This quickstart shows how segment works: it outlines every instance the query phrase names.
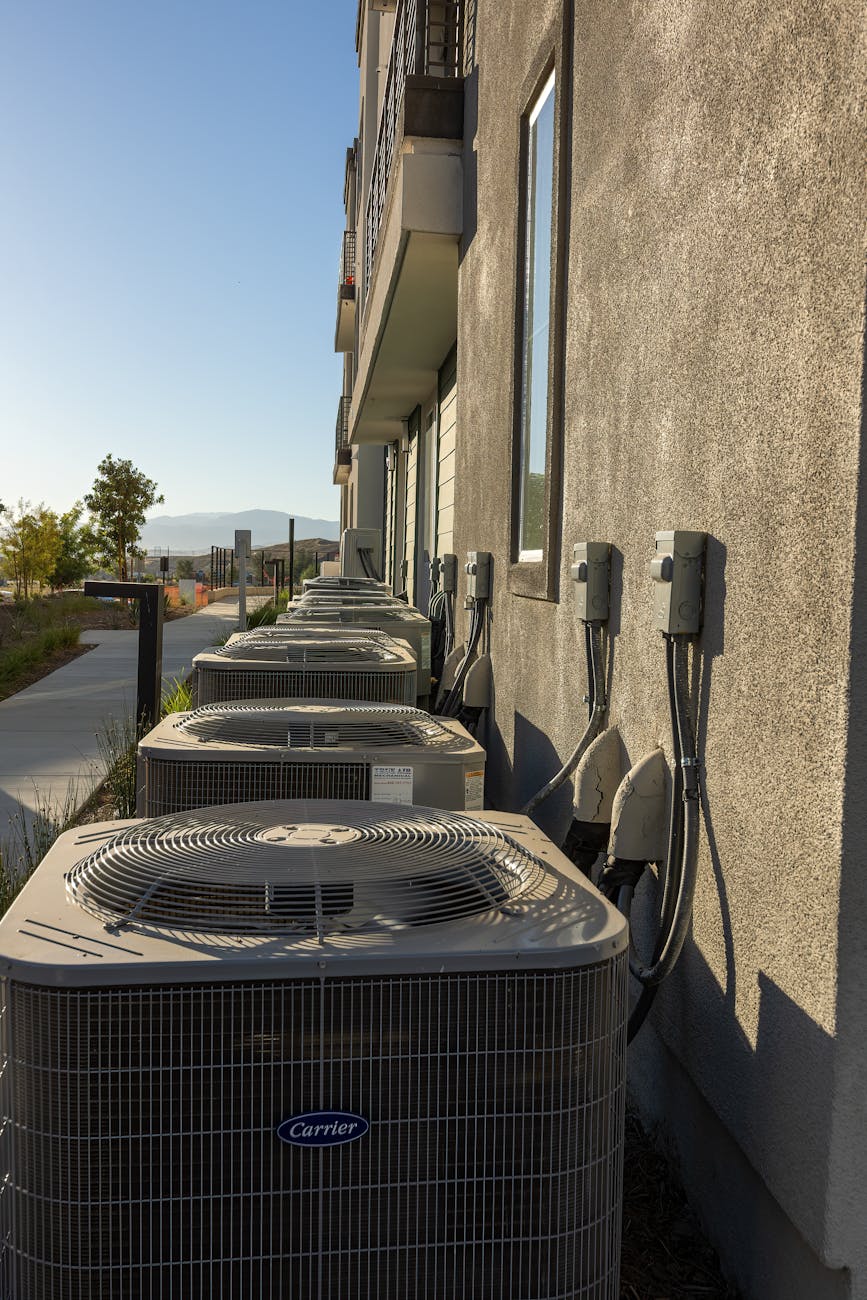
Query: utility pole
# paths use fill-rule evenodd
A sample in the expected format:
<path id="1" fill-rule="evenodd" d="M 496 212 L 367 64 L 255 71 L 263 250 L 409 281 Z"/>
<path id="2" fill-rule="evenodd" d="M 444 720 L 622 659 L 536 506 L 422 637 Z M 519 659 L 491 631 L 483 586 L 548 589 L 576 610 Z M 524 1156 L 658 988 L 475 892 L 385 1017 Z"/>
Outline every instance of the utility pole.
<path id="1" fill-rule="evenodd" d="M 289 581 L 290 599 L 294 598 L 294 570 L 295 566 L 294 562 L 295 534 L 295 521 L 294 517 L 290 517 L 289 526 Z"/>

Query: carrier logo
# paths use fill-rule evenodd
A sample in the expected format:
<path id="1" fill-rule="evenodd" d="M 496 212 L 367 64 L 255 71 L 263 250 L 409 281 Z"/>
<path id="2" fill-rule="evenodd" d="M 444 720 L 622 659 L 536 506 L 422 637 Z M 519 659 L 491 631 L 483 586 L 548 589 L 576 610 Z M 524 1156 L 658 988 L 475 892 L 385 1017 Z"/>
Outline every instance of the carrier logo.
<path id="1" fill-rule="evenodd" d="M 364 1117 L 350 1112 L 334 1111 L 317 1111 L 304 1113 L 285 1119 L 277 1128 L 277 1136 L 286 1143 L 304 1147 L 327 1147 L 348 1143 L 364 1136 L 369 1131 L 369 1123 Z"/>

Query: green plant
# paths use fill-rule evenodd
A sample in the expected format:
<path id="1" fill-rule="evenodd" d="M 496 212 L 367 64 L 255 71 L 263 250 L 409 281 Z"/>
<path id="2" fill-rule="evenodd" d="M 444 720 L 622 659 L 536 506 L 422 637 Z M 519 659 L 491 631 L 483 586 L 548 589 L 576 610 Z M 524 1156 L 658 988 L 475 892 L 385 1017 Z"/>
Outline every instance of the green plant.
<path id="1" fill-rule="evenodd" d="M 115 460 L 110 453 L 99 464 L 97 477 L 90 492 L 84 497 L 84 503 L 91 515 L 92 525 L 89 542 L 103 563 L 114 566 L 119 580 L 126 581 L 128 577 L 128 553 L 136 548 L 147 510 L 165 499 L 158 493 L 157 484 L 140 471 L 127 459 Z"/>
<path id="2" fill-rule="evenodd" d="M 9 817 L 9 837 L 0 846 L 0 914 L 5 912 L 19 891 L 58 837 L 73 824 L 79 800 L 78 786 L 71 786 L 59 804 L 52 803 L 47 796 L 37 791 L 33 808 L 27 808 L 19 798 L 16 812 Z"/>
<path id="3" fill-rule="evenodd" d="M 192 691 L 192 681 L 183 677 L 176 677 L 164 688 L 161 703 L 161 716 L 164 717 L 171 713 L 188 711 L 193 708 Z"/>
<path id="4" fill-rule="evenodd" d="M 248 612 L 247 617 L 247 629 L 271 625 L 275 624 L 278 613 L 278 607 L 272 602 L 268 602 Z"/>
<path id="5" fill-rule="evenodd" d="M 80 629 L 73 626 L 56 626 L 35 634 L 20 645 L 11 646 L 0 654 L 0 690 L 7 689 L 34 667 L 39 665 L 58 650 L 74 648 L 79 643 Z"/>
<path id="6" fill-rule="evenodd" d="M 97 743 L 101 759 L 104 776 L 104 789 L 111 802 L 113 817 L 120 818 L 134 817 L 136 812 L 136 728 L 132 718 L 128 715 L 122 718 L 110 718 L 104 721 L 97 735 Z"/>

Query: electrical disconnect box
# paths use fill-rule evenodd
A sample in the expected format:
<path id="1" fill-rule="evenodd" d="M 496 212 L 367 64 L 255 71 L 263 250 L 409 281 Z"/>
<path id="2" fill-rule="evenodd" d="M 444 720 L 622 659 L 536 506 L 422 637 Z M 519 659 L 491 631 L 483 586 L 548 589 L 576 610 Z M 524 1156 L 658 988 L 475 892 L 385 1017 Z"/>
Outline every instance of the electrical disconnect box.
<path id="1" fill-rule="evenodd" d="M 440 582 L 442 567 L 442 563 L 439 557 L 433 556 L 430 561 L 430 581 L 432 587 L 436 587 Z"/>
<path id="2" fill-rule="evenodd" d="M 607 620 L 609 616 L 610 544 L 606 542 L 581 542 L 573 546 L 573 563 L 569 572 L 575 585 L 576 611 L 579 619 L 585 622 Z"/>
<path id="3" fill-rule="evenodd" d="M 701 626 L 703 574 L 707 534 L 703 532 L 684 530 L 658 531 L 655 536 L 656 554 L 651 563 L 654 596 L 653 617 L 654 625 L 663 633 L 693 635 L 698 633 Z"/>
<path id="4" fill-rule="evenodd" d="M 465 569 L 467 576 L 467 597 L 474 600 L 490 598 L 491 567 L 491 553 L 479 551 L 468 551 Z"/>
<path id="5" fill-rule="evenodd" d="M 457 589 L 457 555 L 448 553 L 442 556 L 441 583 L 443 593 L 455 593 Z"/>

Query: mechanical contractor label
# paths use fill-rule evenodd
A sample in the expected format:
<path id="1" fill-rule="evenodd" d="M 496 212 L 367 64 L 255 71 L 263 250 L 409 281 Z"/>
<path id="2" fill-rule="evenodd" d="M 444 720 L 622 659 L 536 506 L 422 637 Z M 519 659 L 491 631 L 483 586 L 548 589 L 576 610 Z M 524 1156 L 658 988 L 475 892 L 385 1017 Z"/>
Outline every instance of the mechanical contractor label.
<path id="1" fill-rule="evenodd" d="M 413 769 L 409 766 L 392 766 L 374 765 L 371 769 L 371 802 L 389 802 L 408 805 L 413 803 Z"/>

